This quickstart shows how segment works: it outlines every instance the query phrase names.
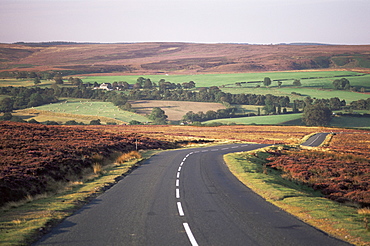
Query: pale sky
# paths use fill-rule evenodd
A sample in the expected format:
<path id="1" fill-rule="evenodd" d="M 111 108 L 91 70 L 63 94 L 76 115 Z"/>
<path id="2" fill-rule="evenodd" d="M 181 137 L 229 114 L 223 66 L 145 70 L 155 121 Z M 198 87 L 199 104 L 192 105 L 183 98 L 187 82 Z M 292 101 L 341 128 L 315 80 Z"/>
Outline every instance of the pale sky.
<path id="1" fill-rule="evenodd" d="M 370 0 L 0 0 L 0 43 L 27 42 L 68 41 L 79 42 L 104 42 L 108 43 L 121 42 L 184 42 L 207 43 L 244 43 L 259 44 L 305 42 L 340 44 L 370 44 Z"/>

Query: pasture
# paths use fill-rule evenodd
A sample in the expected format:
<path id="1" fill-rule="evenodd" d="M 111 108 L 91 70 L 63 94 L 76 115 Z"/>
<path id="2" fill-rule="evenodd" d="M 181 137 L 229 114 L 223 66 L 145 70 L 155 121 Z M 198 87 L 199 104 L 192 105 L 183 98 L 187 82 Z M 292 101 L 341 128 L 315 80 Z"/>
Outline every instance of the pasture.
<path id="1" fill-rule="evenodd" d="M 289 96 L 291 100 L 298 99 L 303 99 L 308 96 L 315 98 L 327 98 L 338 97 L 342 100 L 344 99 L 347 103 L 361 99 L 365 99 L 370 98 L 370 94 L 361 93 L 349 91 L 335 90 L 332 84 L 334 80 L 343 77 L 347 78 L 351 84 L 359 89 L 364 88 L 366 92 L 370 92 L 370 74 L 365 74 L 349 71 L 304 71 L 294 72 L 290 71 L 288 72 L 275 72 L 253 73 L 217 74 L 174 75 L 167 75 L 163 74 L 159 75 L 144 75 L 141 77 L 149 78 L 153 82 L 157 83 L 161 79 L 174 83 L 182 83 L 192 81 L 196 82 L 196 87 L 202 87 L 219 86 L 222 91 L 234 94 L 244 93 L 247 94 L 270 94 L 278 96 Z M 92 83 L 96 81 L 100 83 L 106 82 L 123 81 L 133 84 L 137 82 L 138 75 L 131 75 L 127 76 L 86 76 L 82 81 Z M 263 86 L 262 82 L 265 77 L 270 77 L 273 83 L 267 88 Z M 293 86 L 294 79 L 300 79 L 302 86 Z M 278 88 L 277 80 L 282 81 L 282 86 Z M 300 93 L 302 95 L 291 95 L 292 92 Z M 237 82 L 247 82 L 240 85 L 236 85 Z M 258 85 L 262 87 L 255 87 Z"/>
<path id="2" fill-rule="evenodd" d="M 254 125 L 252 124 L 265 125 L 274 125 L 283 124 L 287 122 L 300 119 L 302 115 L 301 113 L 297 114 L 291 114 L 271 115 L 257 116 L 247 117 L 229 118 L 212 120 L 204 122 L 205 123 L 213 123 L 217 122 L 221 123 L 226 124 L 234 123 L 239 124 Z"/>
<path id="3" fill-rule="evenodd" d="M 180 83 L 194 81 L 197 87 L 222 86 L 230 84 L 234 86 L 236 82 L 263 81 L 264 77 L 269 77 L 273 80 L 288 80 L 293 81 L 294 79 L 311 78 L 321 78 L 314 83 L 325 84 L 335 79 L 335 77 L 346 76 L 353 77 L 351 76 L 362 75 L 360 73 L 349 71 L 302 71 L 296 72 L 288 71 L 286 72 L 273 72 L 251 73 L 216 74 L 205 74 L 183 75 L 162 74 L 150 75 L 143 75 L 107 76 L 87 76 L 83 78 L 83 82 L 97 82 L 102 83 L 104 82 L 125 81 L 131 84 L 135 84 L 138 77 L 150 78 L 152 82 L 157 82 L 161 79 L 174 83 Z M 366 75 L 369 82 L 368 86 L 370 90 L 370 75 Z M 305 80 L 301 80 L 302 84 L 303 84 Z M 250 86 L 255 86 L 255 84 L 250 84 Z"/>
<path id="4" fill-rule="evenodd" d="M 142 122 L 146 122 L 149 120 L 145 117 L 131 112 L 121 110 L 110 102 L 99 102 L 87 100 L 68 99 L 62 102 L 35 107 L 34 109 L 39 110 L 48 111 L 56 113 L 60 115 L 65 114 L 69 116 L 72 115 L 84 115 L 98 117 L 96 118 L 102 117 L 109 118 L 128 123 L 132 120 L 136 120 Z"/>

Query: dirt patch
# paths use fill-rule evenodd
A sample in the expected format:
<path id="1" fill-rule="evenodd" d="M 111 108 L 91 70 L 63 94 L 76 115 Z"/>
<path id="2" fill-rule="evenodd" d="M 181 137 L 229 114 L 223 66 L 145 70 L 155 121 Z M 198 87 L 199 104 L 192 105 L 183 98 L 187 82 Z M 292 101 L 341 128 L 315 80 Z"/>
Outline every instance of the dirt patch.
<path id="1" fill-rule="evenodd" d="M 173 121 L 181 120 L 182 118 L 187 112 L 192 111 L 196 113 L 202 111 L 205 113 L 210 110 L 216 111 L 219 109 L 225 109 L 226 107 L 219 103 L 194 102 L 174 101 L 150 100 L 139 100 L 135 101 L 130 101 L 131 105 L 135 109 L 136 113 L 143 115 L 149 115 L 154 107 L 158 107 L 165 111 L 165 113 L 168 117 L 168 120 Z"/>

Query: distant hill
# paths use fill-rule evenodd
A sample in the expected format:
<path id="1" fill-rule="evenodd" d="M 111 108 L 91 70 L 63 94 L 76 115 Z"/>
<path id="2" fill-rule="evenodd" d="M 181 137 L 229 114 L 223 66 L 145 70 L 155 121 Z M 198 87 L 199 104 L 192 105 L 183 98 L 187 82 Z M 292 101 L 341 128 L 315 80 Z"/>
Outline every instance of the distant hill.
<path id="1" fill-rule="evenodd" d="M 301 43 L 297 42 L 299 43 L 280 43 L 280 45 L 334 45 L 332 44 L 318 43 Z"/>
<path id="2" fill-rule="evenodd" d="M 306 44 L 297 43 L 293 44 L 265 45 L 235 44 L 211 44 L 167 42 L 102 44 L 62 42 L 0 44 L 0 72 L 7 71 L 29 71 L 64 70 L 65 74 L 88 73 L 109 73 L 113 72 L 134 74 L 177 73 L 189 74 L 198 73 L 225 73 L 248 72 L 294 70 L 313 69 L 355 69 L 365 71 L 370 71 L 370 45 L 340 45 Z"/>

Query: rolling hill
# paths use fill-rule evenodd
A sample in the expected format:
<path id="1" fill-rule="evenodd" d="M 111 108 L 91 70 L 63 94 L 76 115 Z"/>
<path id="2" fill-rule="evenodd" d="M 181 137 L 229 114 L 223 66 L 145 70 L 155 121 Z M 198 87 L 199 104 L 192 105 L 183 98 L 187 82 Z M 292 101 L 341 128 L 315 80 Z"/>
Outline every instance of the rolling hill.
<path id="1" fill-rule="evenodd" d="M 228 73 L 293 70 L 314 69 L 349 69 L 363 72 L 370 71 L 370 45 L 322 45 L 318 44 L 308 45 L 259 45 L 237 44 L 210 44 L 188 43 L 127 43 L 105 44 L 65 43 L 46 43 L 34 44 L 21 43 L 17 44 L 0 44 L 0 72 L 7 71 L 31 71 L 64 70 L 65 74 L 88 73 L 110 73 L 114 72 L 124 74 L 152 74 L 171 73 L 186 74 L 209 73 Z"/>

